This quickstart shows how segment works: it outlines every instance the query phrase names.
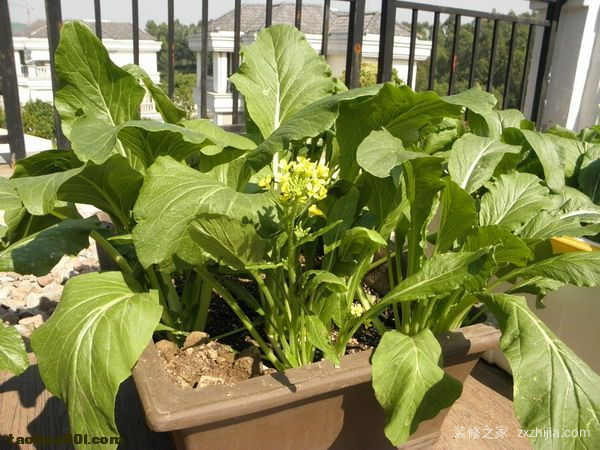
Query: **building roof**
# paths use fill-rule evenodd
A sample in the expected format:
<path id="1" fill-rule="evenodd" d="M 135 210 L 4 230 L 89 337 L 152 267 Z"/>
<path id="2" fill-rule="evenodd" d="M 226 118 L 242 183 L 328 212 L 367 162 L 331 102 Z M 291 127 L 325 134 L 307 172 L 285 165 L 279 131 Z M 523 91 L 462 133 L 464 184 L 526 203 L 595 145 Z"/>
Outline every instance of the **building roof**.
<path id="1" fill-rule="evenodd" d="M 131 23 L 106 21 L 102 21 L 102 32 L 103 38 L 108 38 L 124 40 L 132 39 L 133 27 Z M 13 36 L 18 37 L 41 38 L 47 38 L 46 20 L 37 20 L 31 24 L 14 32 Z M 139 40 L 155 40 L 155 38 L 143 30 L 139 29 Z M 87 20 L 82 22 L 90 28 L 90 29 L 95 30 L 95 22 Z"/>
<path id="2" fill-rule="evenodd" d="M 242 33 L 256 32 L 265 26 L 265 4 L 242 4 L 240 28 Z M 321 34 L 323 23 L 323 7 L 318 5 L 304 4 L 302 8 L 301 29 L 306 34 Z M 273 6 L 272 15 L 272 24 L 282 23 L 295 24 L 295 5 L 291 3 L 282 3 Z M 348 33 L 349 13 L 330 10 L 329 19 L 329 34 Z M 209 31 L 213 32 L 222 31 L 234 31 L 234 12 L 233 10 L 209 22 Z M 381 14 L 377 12 L 365 12 L 364 34 L 379 34 Z M 396 36 L 410 36 L 410 31 L 404 25 L 397 23 L 395 32 Z"/>

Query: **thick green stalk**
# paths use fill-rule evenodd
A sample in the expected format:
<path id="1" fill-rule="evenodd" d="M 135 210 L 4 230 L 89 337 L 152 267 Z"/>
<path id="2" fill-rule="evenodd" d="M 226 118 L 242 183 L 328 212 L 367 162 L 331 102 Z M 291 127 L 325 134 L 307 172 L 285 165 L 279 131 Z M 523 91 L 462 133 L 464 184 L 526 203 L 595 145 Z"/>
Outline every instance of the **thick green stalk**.
<path id="1" fill-rule="evenodd" d="M 263 339 L 255 328 L 253 323 L 240 308 L 236 301 L 218 280 L 207 270 L 203 267 L 200 266 L 196 269 L 198 274 L 202 277 L 205 282 L 212 286 L 212 287 L 224 300 L 236 315 L 254 339 L 259 345 L 266 358 L 274 365 L 276 369 L 281 371 L 285 369 L 284 365 L 279 360 Z"/>
<path id="2" fill-rule="evenodd" d="M 199 277 L 194 281 L 201 285 L 200 289 L 198 311 L 194 325 L 192 330 L 197 330 L 202 331 L 205 329 L 208 316 L 208 310 L 211 302 L 212 294 L 212 290 L 211 286 L 207 283 L 199 283 Z"/>

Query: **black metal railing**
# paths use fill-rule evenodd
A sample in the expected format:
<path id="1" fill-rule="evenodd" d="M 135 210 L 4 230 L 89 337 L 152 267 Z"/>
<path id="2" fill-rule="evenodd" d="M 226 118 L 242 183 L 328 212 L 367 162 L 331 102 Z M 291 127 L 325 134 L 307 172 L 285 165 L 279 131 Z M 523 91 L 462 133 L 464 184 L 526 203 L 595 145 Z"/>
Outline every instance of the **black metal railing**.
<path id="1" fill-rule="evenodd" d="M 482 20 L 493 21 L 493 27 L 487 80 L 484 84 L 488 91 L 495 88 L 493 78 L 496 62 L 499 26 L 502 22 L 510 24 L 511 30 L 501 106 L 506 107 L 513 70 L 513 50 L 518 27 L 528 27 L 527 45 L 519 90 L 521 108 L 526 94 L 534 31 L 541 28 L 542 34 L 533 94 L 533 104 L 530 118 L 535 121 L 540 116 L 540 101 L 543 97 L 548 68 L 548 56 L 551 52 L 554 34 L 561 7 L 565 0 L 538 0 L 548 4 L 546 18 L 523 17 L 397 0 L 381 0 L 381 20 L 379 34 L 378 82 L 390 81 L 392 76 L 397 9 L 409 10 L 411 14 L 407 85 L 414 85 L 414 71 L 416 60 L 417 29 L 421 12 L 433 13 L 433 23 L 431 27 L 431 46 L 427 79 L 427 89 L 436 89 L 436 69 L 440 31 L 440 14 L 454 16 L 448 85 L 448 93 L 452 93 L 457 79 L 455 63 L 459 49 L 458 41 L 463 17 L 474 21 L 468 84 L 469 88 L 476 82 L 475 67 L 480 55 L 479 38 Z M 6 114 L 9 144 L 13 161 L 25 156 L 25 152 L 8 4 L 8 0 L 0 0 L 0 73 Z M 365 0 L 339 0 L 349 3 L 345 82 L 350 88 L 359 86 L 363 34 L 365 22 Z M 197 0 L 202 13 L 200 72 L 200 98 L 199 113 L 201 117 L 208 117 L 207 93 L 208 87 L 209 0 Z M 51 63 L 52 89 L 56 92 L 57 84 L 54 68 L 54 52 L 57 46 L 62 19 L 60 0 L 45 0 L 46 16 Z M 175 78 L 174 0 L 167 0 L 167 88 L 169 97 L 173 97 Z M 241 0 L 234 0 L 234 41 L 231 70 L 236 72 L 240 63 L 241 20 L 242 8 Z M 133 57 L 135 63 L 139 64 L 139 9 L 138 0 L 131 0 Z M 323 0 L 323 13 L 321 54 L 327 55 L 330 31 L 329 24 L 331 0 Z M 239 129 L 244 117 L 239 110 L 240 99 L 237 90 L 232 88 L 232 129 Z M 95 34 L 102 38 L 101 0 L 93 0 L 95 19 Z M 55 114 L 57 144 L 59 148 L 69 148 L 69 143 L 61 131 L 59 115 Z M 300 30 L 302 21 L 302 0 L 295 0 L 294 23 Z M 272 24 L 273 0 L 265 0 L 265 27 Z"/>

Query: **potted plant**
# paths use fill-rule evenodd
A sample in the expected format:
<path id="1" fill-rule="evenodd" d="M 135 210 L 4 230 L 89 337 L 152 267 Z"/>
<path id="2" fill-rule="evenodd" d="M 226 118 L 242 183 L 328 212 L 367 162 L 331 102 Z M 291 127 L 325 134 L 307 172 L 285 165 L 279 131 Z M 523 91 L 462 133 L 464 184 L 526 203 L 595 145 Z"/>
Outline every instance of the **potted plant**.
<path id="1" fill-rule="evenodd" d="M 268 412 L 271 427 L 261 429 L 273 438 L 278 427 L 288 433 L 297 405 L 314 412 L 337 401 L 337 413 L 302 416 L 303 429 L 315 430 L 319 423 L 346 439 L 363 403 L 382 419 L 368 439 L 400 445 L 414 435 L 422 443 L 435 434 L 431 420 L 460 396 L 461 384 L 479 354 L 496 343 L 497 332 L 480 324 L 470 328 L 487 308 L 497 317 L 503 335 L 500 344 L 514 369 L 515 407 L 523 428 L 589 429 L 592 433 L 570 442 L 593 448 L 599 437 L 600 395 L 596 386 L 600 379 L 540 322 L 517 294 L 531 291 L 541 295 L 565 283 L 590 286 L 600 283 L 600 254 L 584 252 L 553 256 L 548 239 L 560 233 L 586 236 L 598 228 L 598 217 L 584 214 L 590 200 L 518 168 L 519 146 L 482 134 L 504 112 L 495 110 L 493 97 L 476 88 L 450 97 L 388 85 L 349 90 L 331 76 L 329 68 L 294 27 L 277 25 L 259 32 L 256 42 L 244 49 L 244 62 L 231 80 L 244 97 L 248 116 L 247 136 L 229 133 L 206 120 L 188 120 L 138 67 L 115 67 L 98 39 L 82 23 L 64 24 L 55 60 L 59 86 L 55 102 L 73 151 L 53 150 L 22 160 L 9 181 L 2 181 L 1 207 L 7 211 L 6 247 L 0 254 L 0 269 L 43 274 L 61 257 L 85 246 L 89 235 L 120 270 L 78 276 L 67 283 L 60 304 L 48 322 L 34 332 L 31 341 L 46 388 L 66 402 L 73 432 L 101 436 L 117 435 L 113 409 L 118 386 L 133 371 L 149 419 L 158 429 L 170 421 L 182 427 L 181 442 L 218 425 L 220 439 L 251 440 L 242 432 Z M 226 386 L 175 394 L 158 368 L 152 335 L 172 338 L 204 328 L 213 291 L 229 306 L 277 373 Z M 374 352 L 344 356 L 348 341 L 367 326 L 381 336 Z M 389 289 L 376 299 L 362 288 L 366 273 L 386 266 Z M 109 214 L 115 230 L 101 228 L 96 218 L 81 219 L 71 204 L 90 203 Z M 165 122 L 139 121 L 138 107 L 146 92 L 151 94 Z M 339 421 L 340 403 L 349 412 L 348 423 Z M 540 436 L 531 438 L 536 446 L 548 445 Z"/>

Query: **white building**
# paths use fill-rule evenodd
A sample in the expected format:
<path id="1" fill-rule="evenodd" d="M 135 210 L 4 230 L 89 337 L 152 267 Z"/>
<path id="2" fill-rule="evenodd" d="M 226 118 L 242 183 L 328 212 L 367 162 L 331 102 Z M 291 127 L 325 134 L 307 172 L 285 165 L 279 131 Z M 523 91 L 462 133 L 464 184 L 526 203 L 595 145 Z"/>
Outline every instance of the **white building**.
<path id="1" fill-rule="evenodd" d="M 26 27 L 14 32 L 13 37 L 20 103 L 24 104 L 31 100 L 53 101 L 48 41 L 45 21 L 39 20 Z M 122 23 L 102 21 L 103 43 L 107 50 L 112 61 L 119 66 L 134 63 L 133 53 L 132 25 L 128 23 Z M 157 68 L 157 53 L 161 48 L 162 43 L 141 29 L 139 35 L 139 65 L 147 72 L 154 82 L 158 83 L 160 79 Z M 147 95 L 141 106 L 142 116 L 155 119 L 160 119 L 151 98 Z M 94 21 L 84 21 L 87 26 L 94 30 Z"/>
<path id="2" fill-rule="evenodd" d="M 234 10 L 209 22 L 209 33 L 208 42 L 209 62 L 207 86 L 208 91 L 207 102 L 209 115 L 220 125 L 231 124 L 232 96 L 228 77 L 231 73 L 231 65 L 234 42 Z M 331 9 L 329 19 L 329 35 L 326 59 L 332 70 L 334 76 L 340 77 L 345 68 L 349 14 Z M 323 16 L 323 6 L 306 4 L 302 7 L 302 17 L 301 28 L 310 44 L 317 52 L 321 53 Z M 264 27 L 265 19 L 265 4 L 242 4 L 241 21 L 241 44 L 247 45 L 254 41 L 258 31 Z M 362 55 L 362 63 L 372 63 L 376 65 L 379 53 L 379 37 L 381 13 L 365 13 Z M 410 42 L 410 30 L 400 24 L 396 24 L 393 57 L 393 66 L 401 79 L 407 80 Z M 273 6 L 272 23 L 283 23 L 294 24 L 295 4 L 283 3 Z M 194 92 L 194 101 L 200 106 L 200 73 L 201 35 L 194 35 L 189 40 L 189 46 L 197 55 L 197 86 Z M 417 39 L 415 49 L 415 61 L 425 60 L 430 56 L 431 41 Z M 413 69 L 413 80 L 416 80 L 416 63 Z"/>

